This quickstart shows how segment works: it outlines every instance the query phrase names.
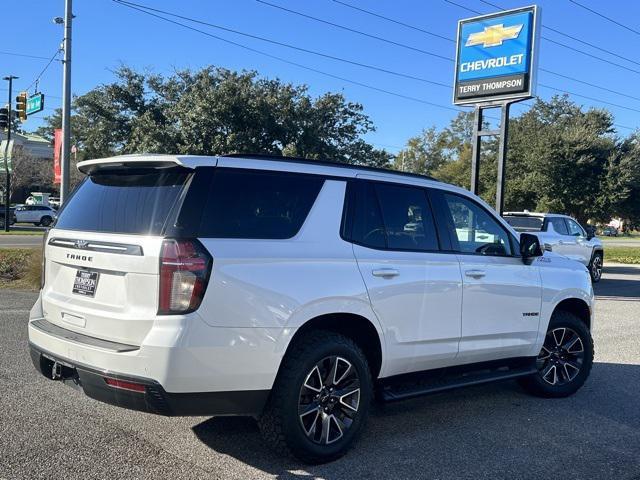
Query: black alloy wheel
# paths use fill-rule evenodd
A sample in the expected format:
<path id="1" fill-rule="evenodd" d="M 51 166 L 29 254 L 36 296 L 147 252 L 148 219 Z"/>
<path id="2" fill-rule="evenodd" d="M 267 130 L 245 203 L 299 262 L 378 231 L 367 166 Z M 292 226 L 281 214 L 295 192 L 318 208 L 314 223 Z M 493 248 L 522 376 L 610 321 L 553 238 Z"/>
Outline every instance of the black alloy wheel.
<path id="1" fill-rule="evenodd" d="M 553 386 L 560 386 L 568 384 L 576 378 L 580 372 L 584 362 L 585 354 L 584 345 L 579 335 L 569 327 L 561 327 L 549 330 L 546 335 L 544 344 L 537 359 L 536 364 L 541 376 L 544 381 Z"/>
<path id="2" fill-rule="evenodd" d="M 591 278 L 594 283 L 597 283 L 602 278 L 603 260 L 601 253 L 596 253 L 593 257 L 590 266 L 590 272 Z"/>
<path id="3" fill-rule="evenodd" d="M 301 425 L 307 437 L 316 444 L 327 445 L 339 440 L 352 425 L 360 405 L 360 380 L 357 371 L 349 361 L 339 356 L 330 356 L 324 358 L 314 366 L 308 374 L 300 390 L 298 405 L 298 413 Z"/>

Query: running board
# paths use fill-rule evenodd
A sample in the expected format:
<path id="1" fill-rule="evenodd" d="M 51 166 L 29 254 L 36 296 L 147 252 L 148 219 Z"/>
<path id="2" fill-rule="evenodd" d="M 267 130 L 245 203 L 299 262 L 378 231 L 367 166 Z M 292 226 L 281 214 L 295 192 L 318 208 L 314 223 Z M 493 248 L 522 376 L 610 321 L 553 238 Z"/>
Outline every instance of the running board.
<path id="1" fill-rule="evenodd" d="M 508 380 L 536 373 L 535 357 L 524 357 L 520 358 L 451 367 L 384 378 L 379 381 L 378 397 L 385 402 L 397 401 L 457 388 L 504 380 Z"/>

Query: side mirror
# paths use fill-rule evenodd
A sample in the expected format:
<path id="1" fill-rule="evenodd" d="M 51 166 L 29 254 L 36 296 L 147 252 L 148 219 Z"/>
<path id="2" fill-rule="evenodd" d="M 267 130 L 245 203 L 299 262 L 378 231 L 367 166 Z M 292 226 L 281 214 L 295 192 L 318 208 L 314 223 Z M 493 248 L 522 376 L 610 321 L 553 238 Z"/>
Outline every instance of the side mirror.
<path id="1" fill-rule="evenodd" d="M 586 239 L 589 240 L 593 239 L 595 236 L 594 232 L 591 230 L 590 229 L 587 233 Z"/>
<path id="2" fill-rule="evenodd" d="M 543 254 L 540 242 L 537 236 L 532 234 L 526 233 L 522 233 L 520 236 L 520 252 L 524 261 L 525 261 L 531 258 L 542 256 Z"/>

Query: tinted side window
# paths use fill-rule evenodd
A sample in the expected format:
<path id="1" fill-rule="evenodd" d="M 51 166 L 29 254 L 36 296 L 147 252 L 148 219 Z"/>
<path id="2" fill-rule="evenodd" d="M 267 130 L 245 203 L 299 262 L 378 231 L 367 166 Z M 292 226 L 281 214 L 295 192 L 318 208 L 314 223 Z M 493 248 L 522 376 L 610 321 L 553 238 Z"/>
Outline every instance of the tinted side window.
<path id="1" fill-rule="evenodd" d="M 408 250 L 438 250 L 438 244 L 433 217 L 427 199 L 425 189 L 389 184 L 376 184 L 375 188 L 379 199 L 387 238 L 387 245 L 389 249 Z"/>
<path id="2" fill-rule="evenodd" d="M 552 225 L 555 232 L 561 235 L 569 235 L 568 230 L 564 221 L 564 219 L 556 217 L 551 217 L 549 220 Z"/>
<path id="3" fill-rule="evenodd" d="M 455 236 L 453 240 L 457 240 L 459 252 L 491 255 L 512 255 L 508 233 L 492 216 L 476 203 L 464 197 L 452 194 L 443 193 L 455 228 Z"/>
<path id="4" fill-rule="evenodd" d="M 566 222 L 568 226 L 569 231 L 569 235 L 576 236 L 586 236 L 584 231 L 580 225 L 578 223 L 571 219 L 565 219 Z"/>
<path id="5" fill-rule="evenodd" d="M 367 247 L 381 249 L 386 248 L 386 234 L 378 201 L 372 184 L 367 182 L 360 182 L 352 184 L 356 191 L 355 207 L 353 210 L 353 224 L 352 241 Z"/>
<path id="6" fill-rule="evenodd" d="M 226 169 L 216 169 L 205 205 L 199 231 L 199 237 L 220 238 L 287 239 L 296 235 L 304 222 L 324 182 L 323 178 L 318 176 L 280 172 Z"/>

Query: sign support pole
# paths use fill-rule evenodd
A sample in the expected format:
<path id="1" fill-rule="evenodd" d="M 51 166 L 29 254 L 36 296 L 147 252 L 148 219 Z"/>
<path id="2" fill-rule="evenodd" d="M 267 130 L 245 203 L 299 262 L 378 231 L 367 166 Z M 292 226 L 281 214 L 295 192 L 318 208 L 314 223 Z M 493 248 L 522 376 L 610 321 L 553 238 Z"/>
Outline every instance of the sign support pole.
<path id="1" fill-rule="evenodd" d="M 9 97 L 8 110 L 8 122 L 6 144 L 4 154 L 5 186 L 5 190 L 4 199 L 5 203 L 4 210 L 4 232 L 10 232 L 10 191 L 11 179 L 8 164 L 9 149 L 11 145 L 12 121 L 12 88 L 13 80 L 19 78 L 12 75 L 2 78 L 8 81 L 8 93 Z"/>
<path id="2" fill-rule="evenodd" d="M 474 113 L 474 124 L 472 138 L 471 181 L 471 192 L 477 195 L 479 194 L 479 182 L 481 147 L 482 136 L 496 136 L 499 140 L 496 193 L 496 200 L 495 209 L 502 216 L 504 205 L 504 193 L 507 152 L 509 114 L 511 103 L 516 103 L 513 101 L 504 101 L 497 103 L 489 103 L 482 105 L 476 105 Z M 499 130 L 483 130 L 483 110 L 489 108 L 496 108 L 501 107 L 501 120 Z"/>
<path id="3" fill-rule="evenodd" d="M 482 129 L 483 117 L 481 106 L 476 106 L 474 113 L 474 127 L 472 141 L 471 179 L 471 192 L 477 195 L 479 188 L 479 173 L 481 145 L 482 137 L 480 133 Z"/>
<path id="4" fill-rule="evenodd" d="M 502 104 L 501 113 L 501 119 L 497 171 L 496 209 L 499 215 L 502 215 L 504 207 L 505 174 L 506 161 L 508 144 L 509 116 L 510 102 L 506 102 Z"/>

